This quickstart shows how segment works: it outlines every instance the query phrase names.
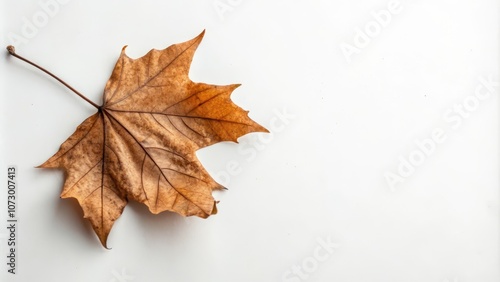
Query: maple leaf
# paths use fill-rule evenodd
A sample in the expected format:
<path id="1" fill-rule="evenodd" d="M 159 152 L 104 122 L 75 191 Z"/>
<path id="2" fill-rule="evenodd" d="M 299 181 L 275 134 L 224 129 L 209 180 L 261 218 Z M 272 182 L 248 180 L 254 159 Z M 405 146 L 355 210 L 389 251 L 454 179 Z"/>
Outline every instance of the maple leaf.
<path id="1" fill-rule="evenodd" d="M 102 245 L 107 248 L 107 238 L 114 223 L 118 219 L 129 199 L 144 203 L 154 215 L 164 211 L 176 212 L 184 216 L 197 216 L 205 218 L 217 212 L 216 203 L 212 195 L 212 190 L 224 188 L 209 175 L 195 155 L 198 149 L 223 141 L 237 141 L 238 137 L 251 132 L 268 132 L 265 128 L 250 119 L 248 113 L 233 103 L 229 97 L 238 84 L 221 86 L 192 82 L 188 76 L 189 68 L 196 49 L 203 37 L 203 33 L 189 41 L 171 46 L 163 50 L 152 50 L 142 57 L 135 60 L 127 56 L 124 47 L 104 91 L 103 104 L 96 113 L 85 120 L 61 146 L 58 152 L 39 167 L 44 168 L 59 168 L 64 170 L 66 176 L 61 198 L 75 198 L 83 209 L 84 217 L 89 220 Z"/>

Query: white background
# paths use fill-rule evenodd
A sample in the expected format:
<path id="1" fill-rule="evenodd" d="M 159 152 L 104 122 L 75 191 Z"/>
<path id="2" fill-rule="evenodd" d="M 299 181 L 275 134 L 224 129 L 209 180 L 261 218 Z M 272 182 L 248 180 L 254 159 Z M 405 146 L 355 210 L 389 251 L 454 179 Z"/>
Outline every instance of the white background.
<path id="1" fill-rule="evenodd" d="M 6 274 L 6 228 L 1 228 L 1 281 L 290 281 L 391 282 L 499 282 L 499 106 L 498 91 L 482 100 L 473 97 L 482 77 L 499 81 L 499 2 L 494 0 L 464 1 L 400 0 L 398 11 L 381 27 L 374 17 L 388 7 L 389 0 L 246 1 L 242 0 L 100 1 L 67 0 L 52 7 L 49 17 L 38 1 L 10 0 L 0 3 L 1 46 L 15 43 L 18 52 L 51 70 L 99 105 L 104 87 L 123 45 L 129 45 L 127 55 L 138 58 L 151 49 L 189 40 L 206 28 L 206 35 L 195 56 L 190 73 L 192 80 L 216 84 L 243 83 L 231 96 L 238 105 L 249 110 L 252 118 L 270 129 L 272 134 L 250 134 L 239 139 L 241 144 L 223 143 L 198 151 L 199 158 L 212 175 L 230 189 L 214 195 L 220 201 L 218 214 L 206 220 L 165 213 L 155 216 L 140 204 L 130 203 L 115 224 L 107 243 L 113 250 L 103 249 L 75 201 L 59 199 L 63 178 L 62 172 L 33 168 L 49 158 L 84 119 L 96 110 L 51 78 L 3 52 L 0 56 L 1 107 L 1 177 L 5 179 L 7 164 L 18 166 L 18 275 Z M 398 167 L 412 155 L 416 161 L 423 153 L 416 144 L 431 137 L 436 129 L 442 133 L 441 141 L 392 190 L 385 177 L 390 173 L 398 174 Z M 6 186 L 0 190 L 1 227 L 6 224 Z M 339 245 L 332 254 L 325 251 L 318 242 L 329 240 Z M 452 110 L 465 101 L 471 103 L 463 118 Z M 373 28 L 367 42 L 354 41 L 365 28 Z M 358 50 L 347 57 L 341 48 L 349 45 Z M 38 24 L 37 30 L 26 30 L 28 24 Z M 228 172 L 227 165 L 238 167 Z"/>

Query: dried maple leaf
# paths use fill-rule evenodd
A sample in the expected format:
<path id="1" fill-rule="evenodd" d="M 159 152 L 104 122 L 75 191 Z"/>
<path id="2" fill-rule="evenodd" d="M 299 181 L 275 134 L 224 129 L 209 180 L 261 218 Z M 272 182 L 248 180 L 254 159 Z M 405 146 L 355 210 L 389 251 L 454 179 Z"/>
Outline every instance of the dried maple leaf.
<path id="1" fill-rule="evenodd" d="M 196 150 L 221 141 L 236 141 L 238 137 L 251 132 L 268 132 L 264 128 L 250 119 L 246 111 L 235 105 L 230 99 L 230 94 L 238 85 L 219 86 L 192 82 L 188 76 L 189 68 L 196 49 L 203 37 L 204 32 L 192 40 L 171 46 L 163 50 L 152 50 L 139 59 L 132 59 L 126 55 L 124 47 L 104 91 L 103 105 L 98 107 L 98 112 L 86 119 L 62 145 L 57 153 L 39 167 L 46 168 L 62 168 L 66 174 L 61 198 L 76 198 L 84 212 L 84 218 L 88 219 L 104 247 L 113 224 L 120 215 L 129 200 L 135 200 L 148 206 L 150 211 L 155 214 L 165 211 L 171 211 L 186 216 L 194 215 L 205 218 L 217 212 L 216 202 L 212 196 L 212 190 L 223 188 L 206 171 L 195 155 Z"/>

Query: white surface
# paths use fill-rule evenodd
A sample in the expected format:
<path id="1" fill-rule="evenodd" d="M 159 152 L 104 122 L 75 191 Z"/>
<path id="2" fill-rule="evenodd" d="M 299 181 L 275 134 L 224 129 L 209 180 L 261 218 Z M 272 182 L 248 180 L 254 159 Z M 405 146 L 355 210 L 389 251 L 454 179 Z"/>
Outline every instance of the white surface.
<path id="1" fill-rule="evenodd" d="M 48 76 L 19 61 L 1 54 L 1 178 L 8 164 L 17 164 L 19 184 L 19 259 L 17 276 L 5 274 L 6 228 L 0 228 L 2 254 L 1 281 L 295 281 L 384 282 L 499 282 L 499 186 L 498 91 L 478 104 L 460 124 L 442 117 L 473 94 L 482 77 L 492 76 L 498 82 L 499 52 L 499 2 L 492 0 L 469 1 L 400 1 L 402 10 L 348 62 L 341 50 L 342 43 L 352 44 L 358 29 L 365 29 L 374 18 L 373 13 L 387 8 L 387 0 L 367 1 L 239 1 L 233 0 L 185 1 L 87 1 L 69 0 L 37 31 L 17 48 L 17 52 L 50 69 L 99 104 L 101 93 L 123 45 L 131 57 L 140 57 L 152 48 L 160 48 L 190 39 L 206 28 L 206 35 L 192 63 L 191 79 L 216 84 L 243 83 L 232 95 L 236 103 L 249 110 L 252 118 L 271 129 L 272 135 L 250 134 L 240 139 L 240 144 L 223 143 L 198 152 L 205 167 L 231 190 L 214 195 L 220 200 L 219 214 L 206 220 L 182 217 L 172 214 L 150 215 L 145 207 L 131 202 L 115 225 L 108 240 L 111 251 L 102 248 L 75 201 L 59 199 L 63 173 L 33 168 L 47 159 L 94 109 Z M 8 1 L 0 3 L 1 47 L 11 43 L 12 32 L 22 36 L 23 18 L 31 20 L 43 10 L 37 1 Z M 384 176 L 388 171 L 396 174 L 400 159 L 419 152 L 415 142 L 430 138 L 437 128 L 445 138 L 410 176 L 391 190 Z M 223 177 L 229 162 L 236 162 L 240 169 L 229 180 Z M 329 239 L 339 245 L 332 254 L 323 251 L 320 241 Z M 6 215 L 6 188 L 0 189 L 0 215 Z M 285 123 L 276 117 L 284 109 L 295 116 Z M 218 2 L 233 6 L 221 14 L 214 8 Z"/>

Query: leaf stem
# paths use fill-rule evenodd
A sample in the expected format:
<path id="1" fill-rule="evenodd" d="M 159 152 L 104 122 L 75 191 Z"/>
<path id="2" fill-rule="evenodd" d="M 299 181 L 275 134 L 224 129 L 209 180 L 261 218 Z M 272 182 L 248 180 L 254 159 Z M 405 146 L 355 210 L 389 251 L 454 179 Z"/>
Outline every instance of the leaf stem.
<path id="1" fill-rule="evenodd" d="M 64 81 L 49 71 L 33 62 L 19 55 L 15 52 L 15 50 L 14 46 L 10 45 L 6 48 L 10 55 L 11 55 L 35 67 L 49 75 L 61 83 L 80 97 L 89 103 L 96 108 L 99 109 L 100 107 L 82 94 L 68 84 Z"/>

